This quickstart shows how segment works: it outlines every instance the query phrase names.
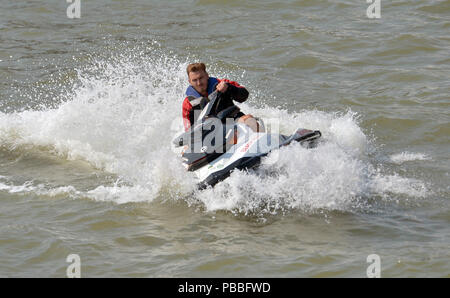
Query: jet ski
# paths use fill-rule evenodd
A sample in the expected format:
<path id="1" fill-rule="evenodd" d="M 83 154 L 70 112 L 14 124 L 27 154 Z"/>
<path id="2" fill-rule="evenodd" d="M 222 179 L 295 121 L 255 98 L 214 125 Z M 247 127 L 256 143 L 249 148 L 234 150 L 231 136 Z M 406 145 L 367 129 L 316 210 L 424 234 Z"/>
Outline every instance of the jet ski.
<path id="1" fill-rule="evenodd" d="M 194 172 L 199 180 L 198 188 L 203 189 L 209 186 L 213 186 L 228 177 L 233 170 L 239 170 L 255 168 L 261 163 L 261 159 L 273 151 L 294 142 L 298 142 L 307 148 L 315 147 L 321 135 L 321 131 L 299 128 L 290 135 L 285 135 L 277 133 L 267 132 L 264 123 L 261 119 L 256 118 L 259 127 L 258 132 L 253 131 L 250 127 L 243 123 L 235 122 L 233 116 L 240 110 L 235 104 L 222 111 L 217 111 L 222 99 L 222 93 L 216 90 L 207 97 L 198 98 L 201 104 L 202 110 L 196 121 L 189 130 L 178 135 L 173 140 L 173 145 L 177 148 L 182 148 L 181 156 L 186 169 Z"/>

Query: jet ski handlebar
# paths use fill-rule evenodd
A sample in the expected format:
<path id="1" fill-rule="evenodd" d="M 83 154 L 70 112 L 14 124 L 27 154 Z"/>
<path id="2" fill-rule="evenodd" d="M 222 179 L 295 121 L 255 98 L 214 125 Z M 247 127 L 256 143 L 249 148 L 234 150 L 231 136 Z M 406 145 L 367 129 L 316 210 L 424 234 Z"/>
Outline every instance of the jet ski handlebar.
<path id="1" fill-rule="evenodd" d="M 217 110 L 222 99 L 222 92 L 216 90 L 213 92 L 208 96 L 209 102 L 205 108 L 207 110 L 202 111 L 201 116 L 197 121 L 199 122 L 204 121 L 207 117 L 216 116 L 218 112 Z"/>

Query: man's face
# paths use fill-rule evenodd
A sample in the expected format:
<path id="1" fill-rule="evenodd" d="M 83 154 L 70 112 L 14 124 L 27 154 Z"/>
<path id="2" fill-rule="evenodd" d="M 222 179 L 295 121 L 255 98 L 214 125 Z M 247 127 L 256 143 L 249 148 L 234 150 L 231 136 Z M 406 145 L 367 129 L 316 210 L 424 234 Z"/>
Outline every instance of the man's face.
<path id="1" fill-rule="evenodd" d="M 209 78 L 208 74 L 204 71 L 201 71 L 197 72 L 190 72 L 188 76 L 189 83 L 193 86 L 196 91 L 203 95 L 207 95 L 208 80 Z"/>

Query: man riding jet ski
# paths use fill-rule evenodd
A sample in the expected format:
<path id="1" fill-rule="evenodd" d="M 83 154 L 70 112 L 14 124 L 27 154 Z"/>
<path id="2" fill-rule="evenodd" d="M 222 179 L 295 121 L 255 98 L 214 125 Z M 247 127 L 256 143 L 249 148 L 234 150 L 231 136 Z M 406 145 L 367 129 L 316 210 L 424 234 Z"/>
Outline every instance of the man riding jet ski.
<path id="1" fill-rule="evenodd" d="M 249 92 L 242 86 L 241 86 L 236 82 L 225 79 L 218 79 L 213 77 L 209 77 L 204 63 L 192 63 L 194 64 L 189 64 L 187 68 L 188 80 L 190 84 L 186 91 L 186 97 L 183 102 L 182 113 L 185 130 L 186 131 L 197 121 L 196 117 L 204 106 L 209 95 L 216 90 L 222 93 L 223 99 L 220 106 L 218 106 L 218 110 L 221 111 L 232 106 L 235 106 L 235 113 L 228 116 L 228 117 L 232 117 L 239 122 L 244 123 L 251 127 L 255 131 L 258 129 L 256 121 L 252 115 L 246 115 L 239 110 L 232 102 L 235 101 L 242 103 L 248 98 Z"/>
<path id="2" fill-rule="evenodd" d="M 237 106 L 233 105 L 233 101 L 244 102 L 248 96 L 248 91 L 235 82 L 224 79 L 209 78 L 204 63 L 189 64 L 187 69 L 190 85 L 186 92 L 187 96 L 183 103 L 183 116 L 185 132 L 175 137 L 173 144 L 177 147 L 183 147 L 182 157 L 187 170 L 195 172 L 200 181 L 199 189 L 214 185 L 229 176 L 233 169 L 249 169 L 260 164 L 261 158 L 267 155 L 272 151 L 296 141 L 308 147 L 314 146 L 317 140 L 321 135 L 320 131 L 315 131 L 304 129 L 297 129 L 292 135 L 288 136 L 277 133 L 266 132 L 263 121 L 250 115 L 244 115 Z"/>

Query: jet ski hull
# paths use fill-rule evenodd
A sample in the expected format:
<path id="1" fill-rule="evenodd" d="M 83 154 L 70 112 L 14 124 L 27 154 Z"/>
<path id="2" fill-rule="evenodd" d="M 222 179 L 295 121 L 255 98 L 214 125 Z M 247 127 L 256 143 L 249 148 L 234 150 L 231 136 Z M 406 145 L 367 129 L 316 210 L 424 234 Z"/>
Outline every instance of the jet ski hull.
<path id="1" fill-rule="evenodd" d="M 304 146 L 311 149 L 317 145 L 317 141 L 321 136 L 320 131 L 315 131 L 300 129 L 290 136 L 278 135 L 280 141 L 277 145 L 271 148 L 264 148 L 267 150 L 257 151 L 253 155 L 251 150 L 252 145 L 257 146 L 260 139 L 268 134 L 260 134 L 261 136 L 256 140 L 250 140 L 237 148 L 238 153 L 232 152 L 235 154 L 225 153 L 205 167 L 197 171 L 197 175 L 201 181 L 198 185 L 198 189 L 204 189 L 209 186 L 213 186 L 223 180 L 229 177 L 233 170 L 248 170 L 259 166 L 263 157 L 267 156 L 270 152 L 283 146 L 288 145 L 294 141 L 301 143 Z M 232 156 L 240 153 L 241 152 L 245 153 L 241 156 Z"/>

